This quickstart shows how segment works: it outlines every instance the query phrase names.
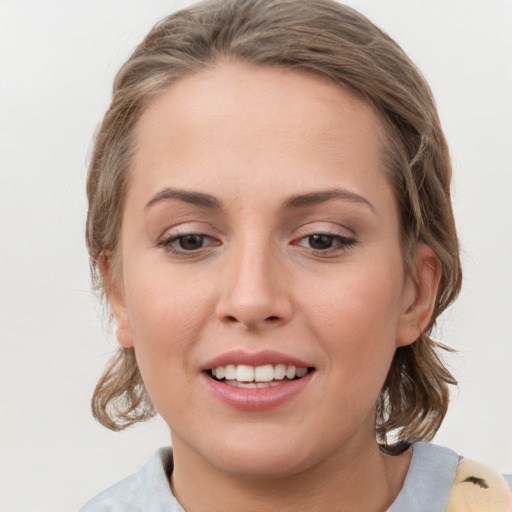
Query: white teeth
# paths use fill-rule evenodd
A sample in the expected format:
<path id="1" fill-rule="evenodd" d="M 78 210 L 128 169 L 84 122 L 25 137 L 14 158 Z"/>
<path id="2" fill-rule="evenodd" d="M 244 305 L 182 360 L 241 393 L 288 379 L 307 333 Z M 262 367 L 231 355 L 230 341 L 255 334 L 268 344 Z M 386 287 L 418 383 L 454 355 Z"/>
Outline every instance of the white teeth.
<path id="1" fill-rule="evenodd" d="M 272 365 L 266 365 L 262 366 L 255 367 L 254 376 L 254 380 L 261 382 L 269 382 L 274 380 L 274 369 Z"/>
<path id="2" fill-rule="evenodd" d="M 252 382 L 254 379 L 255 371 L 254 367 L 246 365 L 238 365 L 236 368 L 236 380 L 240 382 Z"/>
<path id="3" fill-rule="evenodd" d="M 286 365 L 282 364 L 281 364 L 274 366 L 274 379 L 277 380 L 283 380 L 286 375 Z"/>
<path id="4" fill-rule="evenodd" d="M 281 382 L 274 381 L 270 382 L 240 382 L 236 380 L 226 380 L 223 382 L 233 387 L 244 388 L 264 388 L 277 386 L 281 384 Z"/>
<path id="5" fill-rule="evenodd" d="M 236 387 L 245 388 L 257 388 L 258 386 L 258 384 L 253 382 L 240 382 L 237 380 L 233 380 L 235 381 L 229 381 L 230 384 Z"/>
<path id="6" fill-rule="evenodd" d="M 280 384 L 274 381 L 291 380 L 304 377 L 308 372 L 308 368 L 297 368 L 292 365 L 288 366 L 283 364 L 274 365 L 269 364 L 255 367 L 248 365 L 229 365 L 212 368 L 211 373 L 216 379 L 230 381 L 229 383 L 235 386 L 239 383 L 243 383 L 243 387 L 266 387 L 270 385 Z M 254 385 L 248 385 L 254 383 Z"/>
<path id="7" fill-rule="evenodd" d="M 304 377 L 307 373 L 307 368 L 297 368 L 296 371 L 296 377 L 300 378 Z"/>
<path id="8" fill-rule="evenodd" d="M 286 376 L 288 379 L 292 379 L 295 378 L 296 374 L 296 367 L 294 366 L 288 366 L 286 370 Z"/>
<path id="9" fill-rule="evenodd" d="M 236 369 L 235 365 L 227 365 L 225 368 L 225 378 L 228 380 L 235 380 L 236 378 Z"/>

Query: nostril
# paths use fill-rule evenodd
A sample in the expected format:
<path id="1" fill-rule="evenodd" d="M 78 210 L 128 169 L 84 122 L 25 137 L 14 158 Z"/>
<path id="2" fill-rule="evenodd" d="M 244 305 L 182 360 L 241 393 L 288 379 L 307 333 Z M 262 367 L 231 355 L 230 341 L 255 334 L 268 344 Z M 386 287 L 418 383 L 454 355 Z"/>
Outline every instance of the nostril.
<path id="1" fill-rule="evenodd" d="M 279 317 L 277 316 L 270 316 L 266 319 L 269 321 L 273 321 L 274 322 L 279 320 Z"/>

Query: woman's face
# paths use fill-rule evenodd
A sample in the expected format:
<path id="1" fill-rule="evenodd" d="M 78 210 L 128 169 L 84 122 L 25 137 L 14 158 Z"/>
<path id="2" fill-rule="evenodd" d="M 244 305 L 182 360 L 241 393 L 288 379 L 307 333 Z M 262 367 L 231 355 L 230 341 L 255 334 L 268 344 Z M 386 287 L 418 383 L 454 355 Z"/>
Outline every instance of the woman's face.
<path id="1" fill-rule="evenodd" d="M 183 453 L 208 467 L 248 475 L 292 474 L 375 442 L 375 403 L 397 346 L 413 342 L 410 314 L 417 287 L 405 276 L 399 240 L 399 214 L 383 165 L 383 135 L 380 120 L 370 106 L 344 90 L 304 73 L 223 61 L 214 68 L 178 81 L 150 104 L 137 125 L 135 152 L 121 231 L 122 271 L 110 296 L 120 344 L 134 348 L 142 376 L 155 405 L 170 427 L 177 465 Z"/>

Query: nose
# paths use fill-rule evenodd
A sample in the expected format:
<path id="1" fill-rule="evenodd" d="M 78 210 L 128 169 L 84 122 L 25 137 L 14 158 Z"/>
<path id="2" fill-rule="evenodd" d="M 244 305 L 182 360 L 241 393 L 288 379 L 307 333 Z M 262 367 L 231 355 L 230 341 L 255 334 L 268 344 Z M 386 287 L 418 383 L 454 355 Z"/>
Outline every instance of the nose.
<path id="1" fill-rule="evenodd" d="M 246 245 L 227 258 L 221 286 L 222 292 L 217 307 L 216 315 L 222 322 L 241 326 L 249 330 L 257 331 L 286 324 L 291 318 L 293 313 L 293 306 L 284 281 L 286 277 L 283 271 L 283 265 L 277 254 L 273 254 L 271 248 L 264 248 Z"/>

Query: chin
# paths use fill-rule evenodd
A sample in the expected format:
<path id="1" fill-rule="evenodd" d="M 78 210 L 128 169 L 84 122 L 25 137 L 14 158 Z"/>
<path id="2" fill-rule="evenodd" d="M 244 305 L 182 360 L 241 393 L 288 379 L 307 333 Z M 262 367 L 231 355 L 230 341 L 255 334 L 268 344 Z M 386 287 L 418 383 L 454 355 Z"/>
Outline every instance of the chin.
<path id="1" fill-rule="evenodd" d="M 286 452 L 278 453 L 268 450 L 257 450 L 256 453 L 241 453 L 239 452 L 223 458 L 222 464 L 224 467 L 219 468 L 239 478 L 244 478 L 254 480 L 260 480 L 284 478 L 295 475 L 305 470 L 308 466 L 307 461 L 303 460 L 297 452 Z"/>
<path id="2" fill-rule="evenodd" d="M 222 447 L 215 454 L 210 452 L 210 461 L 220 469 L 235 476 L 250 479 L 269 479 L 283 478 L 297 474 L 313 466 L 329 454 L 330 450 L 320 447 L 308 446 L 308 443 L 298 437 L 286 436 L 282 434 L 276 436 L 268 437 L 260 435 L 246 436 L 236 439 L 232 437 L 223 443 L 218 443 L 215 447 Z"/>

